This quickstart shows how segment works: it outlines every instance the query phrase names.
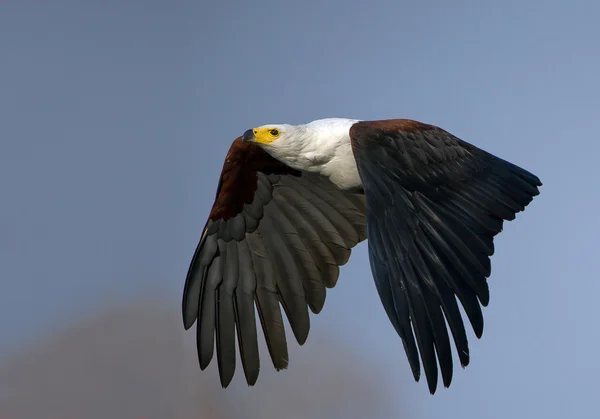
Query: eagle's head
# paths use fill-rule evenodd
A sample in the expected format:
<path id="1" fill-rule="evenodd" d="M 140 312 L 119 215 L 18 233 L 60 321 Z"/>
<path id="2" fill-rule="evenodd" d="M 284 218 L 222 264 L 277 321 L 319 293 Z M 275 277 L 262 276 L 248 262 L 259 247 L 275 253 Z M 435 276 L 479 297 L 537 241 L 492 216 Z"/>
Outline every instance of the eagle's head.
<path id="1" fill-rule="evenodd" d="M 342 159 L 350 153 L 349 127 L 357 121 L 341 118 L 328 118 L 313 121 L 306 124 L 295 125 L 287 124 L 269 124 L 247 130 L 242 137 L 242 141 L 255 143 L 276 159 L 298 170 L 321 171 L 322 166 L 333 159 Z"/>
<path id="2" fill-rule="evenodd" d="M 299 126 L 296 126 L 288 124 L 269 124 L 246 130 L 242 137 L 242 142 L 254 142 L 266 148 L 289 146 L 293 143 L 298 141 L 301 137 L 302 131 Z"/>
<path id="3" fill-rule="evenodd" d="M 269 124 L 246 130 L 242 137 L 242 141 L 255 143 L 277 159 L 293 166 L 294 159 L 303 155 L 313 146 L 313 135 L 307 130 L 305 125 L 275 124 Z"/>

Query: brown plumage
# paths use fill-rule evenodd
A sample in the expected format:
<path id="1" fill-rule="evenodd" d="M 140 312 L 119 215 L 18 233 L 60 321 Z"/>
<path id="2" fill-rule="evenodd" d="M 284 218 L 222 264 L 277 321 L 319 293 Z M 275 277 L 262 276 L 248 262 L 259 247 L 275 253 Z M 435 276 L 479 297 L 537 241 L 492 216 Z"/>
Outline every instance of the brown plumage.
<path id="1" fill-rule="evenodd" d="M 357 134 L 366 129 L 369 130 L 377 129 L 383 132 L 402 132 L 406 133 L 436 129 L 437 127 L 414 120 L 406 119 L 387 119 L 389 120 L 366 121 L 362 121 L 355 124 L 350 128 L 350 137 L 356 139 Z"/>
<path id="2" fill-rule="evenodd" d="M 227 154 L 221 173 L 214 204 L 208 218 L 212 220 L 228 220 L 241 212 L 244 204 L 248 204 L 252 202 L 257 186 L 257 170 L 267 174 L 275 174 L 279 173 L 298 174 L 300 173 L 275 159 L 257 145 L 250 143 L 242 143 L 241 137 L 237 137 L 233 142 Z"/>

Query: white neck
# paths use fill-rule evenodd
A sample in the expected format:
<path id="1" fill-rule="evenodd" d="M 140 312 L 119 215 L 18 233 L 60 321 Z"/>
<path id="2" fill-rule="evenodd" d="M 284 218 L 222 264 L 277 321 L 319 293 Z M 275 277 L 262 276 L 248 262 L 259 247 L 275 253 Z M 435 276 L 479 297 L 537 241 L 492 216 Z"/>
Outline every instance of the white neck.
<path id="1" fill-rule="evenodd" d="M 289 138 L 287 138 L 275 147 L 270 147 L 266 150 L 275 157 L 292 167 L 301 170 L 318 173 L 327 177 L 337 186 L 342 189 L 351 189 L 361 185 L 350 143 L 349 128 L 359 120 L 340 118 L 328 118 L 313 121 L 309 123 L 292 127 Z"/>

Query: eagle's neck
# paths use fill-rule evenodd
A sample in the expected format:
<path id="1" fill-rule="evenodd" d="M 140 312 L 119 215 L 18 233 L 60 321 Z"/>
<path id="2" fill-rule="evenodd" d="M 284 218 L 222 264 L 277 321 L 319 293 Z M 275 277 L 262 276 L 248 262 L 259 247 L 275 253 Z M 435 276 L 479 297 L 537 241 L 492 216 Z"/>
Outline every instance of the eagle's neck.
<path id="1" fill-rule="evenodd" d="M 350 142 L 349 132 L 350 128 L 357 120 L 341 118 L 328 118 L 314 121 L 298 126 L 297 135 L 290 143 L 294 145 L 294 149 L 282 150 L 277 150 L 276 158 L 297 169 L 321 174 L 329 178 L 340 189 L 353 189 L 361 186 L 361 182 L 359 177 Z"/>

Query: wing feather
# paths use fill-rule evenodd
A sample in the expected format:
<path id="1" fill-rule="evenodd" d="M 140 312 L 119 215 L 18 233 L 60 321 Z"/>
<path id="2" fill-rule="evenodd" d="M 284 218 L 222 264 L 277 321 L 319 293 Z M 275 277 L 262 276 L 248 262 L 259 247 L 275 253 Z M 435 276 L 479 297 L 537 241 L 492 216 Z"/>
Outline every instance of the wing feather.
<path id="1" fill-rule="evenodd" d="M 225 248 L 223 240 L 219 240 L 219 254 L 213 260 L 207 269 L 207 276 L 202 295 L 202 303 L 199 309 L 199 317 L 200 321 L 197 324 L 197 345 L 200 367 L 203 371 L 207 367 L 212 359 L 214 351 L 215 318 L 216 300 L 216 292 L 217 288 L 222 281 L 222 276 Z"/>
<path id="2" fill-rule="evenodd" d="M 296 182 L 296 189 L 301 194 L 319 210 L 327 219 L 333 227 L 332 233 L 339 238 L 342 246 L 348 249 L 356 245 L 359 240 L 356 230 L 349 221 L 345 218 L 326 201 L 321 197 L 319 195 L 318 188 L 313 189 L 302 183 L 294 179 Z"/>
<path id="3" fill-rule="evenodd" d="M 239 260 L 238 285 L 235 290 L 235 298 L 234 303 L 240 354 L 241 359 L 246 379 L 248 385 L 254 385 L 258 377 L 260 366 L 257 331 L 256 327 L 255 310 L 254 306 L 257 283 L 254 265 L 248 244 L 246 240 L 237 242 L 238 251 L 237 252 Z"/>
<path id="4" fill-rule="evenodd" d="M 458 355 L 462 366 L 468 365 L 469 361 L 469 347 L 465 329 L 453 290 L 459 288 L 452 284 L 453 280 L 446 270 L 425 234 L 417 237 L 416 243 L 422 255 L 423 262 L 427 265 L 431 276 L 438 276 L 442 280 L 435 283 L 444 312 L 454 338 Z"/>
<path id="5" fill-rule="evenodd" d="M 325 303 L 326 287 L 334 286 L 339 275 L 339 266 L 347 262 L 352 247 L 365 237 L 365 201 L 358 194 L 340 191 L 326 179 L 314 174 L 299 172 L 276 160 L 256 145 L 244 143 L 238 138 L 232 144 L 223 167 L 214 203 L 188 271 L 182 302 L 183 325 L 188 330 L 196 321 L 198 355 L 201 368 L 207 368 L 213 357 L 216 337 L 216 355 L 222 387 L 228 387 L 234 375 L 236 360 L 235 348 L 236 332 L 241 362 L 247 384 L 254 385 L 258 379 L 260 364 L 255 313 L 257 313 L 274 368 L 278 370 L 288 367 L 288 350 L 282 311 L 283 306 L 297 341 L 301 344 L 307 339 L 310 327 L 309 308 L 317 314 Z"/>
<path id="6" fill-rule="evenodd" d="M 323 244 L 328 248 L 330 253 L 334 259 L 332 262 L 339 266 L 344 265 L 349 260 L 350 252 L 340 234 L 328 218 L 322 213 L 320 208 L 303 193 L 304 189 L 298 183 L 290 179 L 289 184 L 294 192 L 287 193 L 285 188 L 280 189 L 280 193 L 294 203 L 298 210 L 305 218 L 311 222 L 315 230 L 318 234 Z M 336 283 L 334 282 L 331 287 Z"/>
<path id="7" fill-rule="evenodd" d="M 319 313 L 325 303 L 326 289 L 325 284 L 331 283 L 336 280 L 339 273 L 339 268 L 335 263 L 328 248 L 320 241 L 319 236 L 298 210 L 288 201 L 284 194 L 280 193 L 275 199 L 279 207 L 286 215 L 296 230 L 298 237 L 302 242 L 305 248 L 309 253 L 313 263 L 310 267 L 310 274 L 303 278 L 306 296 L 308 305 L 314 313 Z"/>
<path id="8" fill-rule="evenodd" d="M 197 247 L 191 262 L 184 288 L 184 297 L 182 302 L 184 326 L 187 330 L 193 325 L 197 318 L 206 274 L 206 268 L 215 256 L 217 251 L 217 236 L 209 236 L 205 233 L 202 237 Z"/>
<path id="9" fill-rule="evenodd" d="M 222 282 L 218 287 L 216 293 L 216 304 L 217 346 L 219 349 L 217 352 L 219 373 L 222 386 L 227 387 L 234 375 L 236 362 L 235 333 L 234 293 L 237 286 L 239 273 L 239 264 L 238 248 L 235 241 L 231 241 L 225 244 L 226 250 L 226 254 L 224 255 L 223 278 Z"/>
<path id="10" fill-rule="evenodd" d="M 277 289 L 291 326 L 297 340 L 303 343 L 308 333 L 309 327 L 309 316 L 302 281 L 302 267 L 296 263 L 290 246 L 287 242 L 286 231 L 281 231 L 282 225 L 276 221 L 280 217 L 280 213 L 270 204 L 265 208 L 266 216 L 261 222 L 259 229 L 273 264 Z"/>
<path id="11" fill-rule="evenodd" d="M 435 393 L 439 368 L 444 386 L 449 386 L 452 379 L 452 357 L 446 321 L 453 336 L 461 365 L 469 364 L 469 349 L 465 329 L 456 298 L 461 302 L 477 337 L 481 337 L 484 323 L 481 308 L 489 303 L 489 290 L 487 279 L 491 273 L 490 257 L 494 252 L 494 237 L 502 230 L 503 222 L 514 219 L 539 193 L 540 181 L 536 176 L 517 166 L 483 151 L 437 127 L 408 120 L 357 122 L 350 130 L 351 143 L 366 197 L 367 225 L 370 259 L 375 281 L 384 307 L 396 330 L 402 339 L 415 380 L 420 378 L 420 365 L 415 343 L 419 350 L 430 392 Z"/>
<path id="12" fill-rule="evenodd" d="M 280 233 L 284 235 L 292 254 L 296 261 L 300 276 L 300 281 L 304 290 L 305 302 L 309 307 L 322 306 L 324 302 L 326 290 L 324 284 L 324 279 L 318 267 L 315 258 L 315 254 L 311 250 L 309 239 L 311 232 L 307 230 L 303 219 L 295 214 L 293 209 L 285 200 L 282 196 L 278 194 L 273 203 L 281 215 L 279 222 Z M 320 257 L 316 254 L 317 259 Z"/>
<path id="13" fill-rule="evenodd" d="M 356 239 L 356 243 L 348 243 L 351 247 L 366 238 L 366 220 L 364 216 L 364 211 L 361 211 L 350 198 L 351 194 L 342 194 L 332 195 L 329 181 L 320 176 L 306 176 L 305 179 L 310 180 L 314 187 L 310 189 L 321 200 L 325 202 L 347 221 L 357 235 L 352 237 Z"/>
<path id="14" fill-rule="evenodd" d="M 246 240 L 250 249 L 255 269 L 257 282 L 256 295 L 256 300 L 258 311 L 265 337 L 267 345 L 274 367 L 278 370 L 287 368 L 288 362 L 288 357 L 287 344 L 283 320 L 279 303 L 279 296 L 275 276 L 275 272 L 267 249 L 259 232 L 256 234 L 248 235 Z"/>

